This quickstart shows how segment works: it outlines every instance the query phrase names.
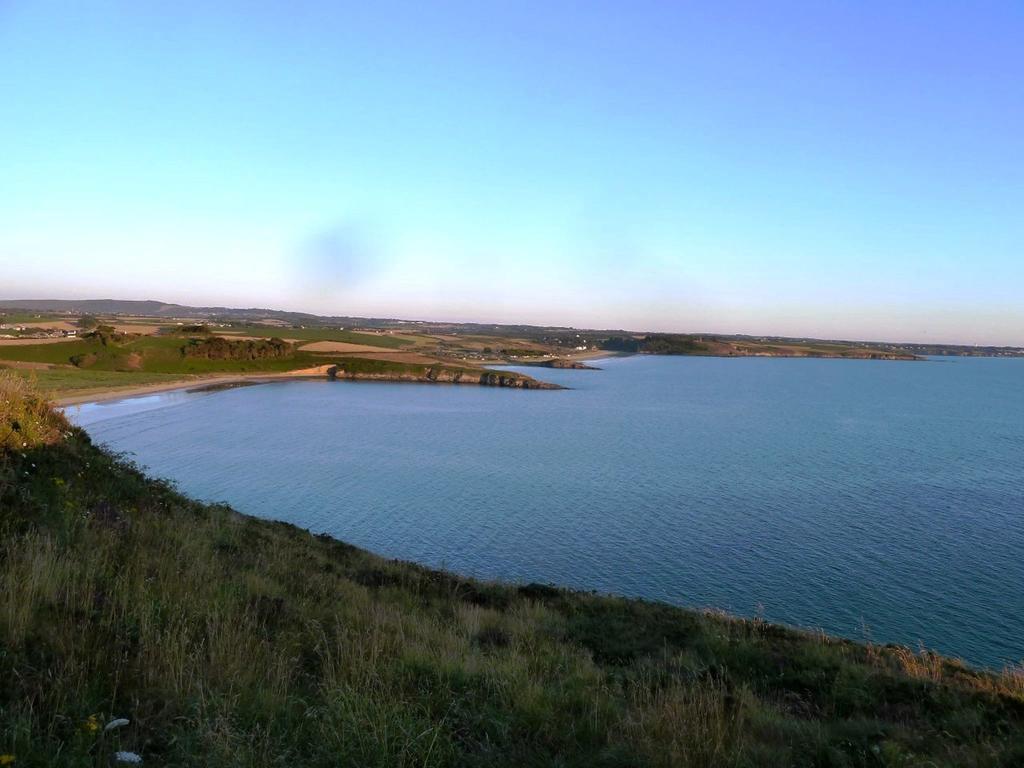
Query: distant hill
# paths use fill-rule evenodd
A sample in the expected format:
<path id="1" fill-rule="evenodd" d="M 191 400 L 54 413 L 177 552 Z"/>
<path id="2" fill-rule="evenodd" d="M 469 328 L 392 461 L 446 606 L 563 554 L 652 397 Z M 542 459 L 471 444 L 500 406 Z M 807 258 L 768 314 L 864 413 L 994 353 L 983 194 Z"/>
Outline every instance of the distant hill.
<path id="1" fill-rule="evenodd" d="M 754 336 L 745 334 L 685 333 L 654 333 L 612 329 L 584 329 L 575 327 L 428 321 L 350 316 L 329 316 L 264 308 L 199 307 L 149 300 L 86 299 L 78 300 L 44 299 L 0 299 L 0 311 L 7 310 L 103 315 L 134 315 L 161 318 L 198 318 L 227 322 L 271 320 L 295 326 L 344 326 L 396 330 L 413 333 L 470 334 L 530 339 L 570 348 L 580 345 L 620 352 L 662 354 L 737 354 L 736 349 L 750 347 L 752 351 L 769 352 L 778 345 L 794 347 L 796 352 L 831 345 L 835 354 L 815 354 L 811 356 L 848 356 L 839 348 L 853 348 L 875 352 L 879 356 L 903 358 L 917 356 L 1024 356 L 1024 347 L 944 344 L 900 343 L 880 341 L 832 340 L 805 337 Z M 802 354 L 778 353 L 782 356 L 806 356 Z M 733 351 L 723 352 L 720 348 L 724 345 Z M 712 350 L 701 350 L 710 343 Z M 854 357 L 871 357 L 857 353 Z"/>
<path id="2" fill-rule="evenodd" d="M 335 316 L 261 308 L 237 308 L 218 306 L 193 306 L 150 300 L 86 299 L 76 300 L 49 299 L 0 299 L 0 311 L 7 310 L 103 315 L 123 315 L 176 318 L 203 318 L 233 320 L 249 320 L 272 319 L 299 325 L 359 325 L 364 327 L 433 329 L 438 331 L 461 330 L 481 332 L 488 331 L 508 334 L 544 331 L 567 331 L 576 329 L 561 326 L 507 325 L 480 323 L 441 322 L 408 320 L 394 318 L 372 318 L 356 316 Z M 627 331 L 614 331 L 621 334 Z"/>
<path id="3" fill-rule="evenodd" d="M 127 315 L 140 315 L 156 317 L 208 317 L 214 315 L 240 317 L 268 317 L 286 319 L 294 317 L 316 319 L 317 315 L 260 308 L 198 307 L 148 300 L 85 299 L 81 300 L 40 299 L 0 300 L 0 307 L 14 309 L 56 312 Z"/>

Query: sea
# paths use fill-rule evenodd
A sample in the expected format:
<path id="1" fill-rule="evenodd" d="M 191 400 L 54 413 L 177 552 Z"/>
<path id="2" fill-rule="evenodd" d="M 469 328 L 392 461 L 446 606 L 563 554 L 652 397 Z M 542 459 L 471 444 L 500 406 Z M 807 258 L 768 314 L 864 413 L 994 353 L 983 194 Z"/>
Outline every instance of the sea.
<path id="1" fill-rule="evenodd" d="M 974 665 L 997 668 L 1024 660 L 1024 359 L 948 357 L 915 362 L 854 360 L 632 356 L 594 361 L 600 370 L 515 369 L 568 387 L 560 391 L 529 391 L 460 385 L 298 380 L 203 393 L 177 392 L 71 407 L 67 413 L 95 439 L 197 498 L 228 503 L 243 513 L 287 522 L 395 558 L 485 579 L 543 583 L 734 613 L 878 643 L 898 643 L 957 656 Z"/>

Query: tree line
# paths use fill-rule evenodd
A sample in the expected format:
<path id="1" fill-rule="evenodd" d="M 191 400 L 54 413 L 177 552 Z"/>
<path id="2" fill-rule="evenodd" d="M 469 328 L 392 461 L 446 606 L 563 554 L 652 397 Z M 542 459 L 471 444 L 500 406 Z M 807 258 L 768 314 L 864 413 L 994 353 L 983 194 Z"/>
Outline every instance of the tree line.
<path id="1" fill-rule="evenodd" d="M 247 360 L 286 359 L 293 356 L 294 348 L 292 344 L 276 337 L 268 339 L 248 340 L 233 340 L 217 336 L 199 339 L 192 339 L 182 349 L 183 356 L 210 360 Z"/>

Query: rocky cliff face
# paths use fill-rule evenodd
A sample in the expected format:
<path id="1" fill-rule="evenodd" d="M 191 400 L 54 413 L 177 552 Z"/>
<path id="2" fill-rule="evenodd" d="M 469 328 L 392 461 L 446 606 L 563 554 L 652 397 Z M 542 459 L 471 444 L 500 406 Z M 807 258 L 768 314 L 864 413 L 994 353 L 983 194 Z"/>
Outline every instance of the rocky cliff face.
<path id="1" fill-rule="evenodd" d="M 530 377 L 519 374 L 491 371 L 487 371 L 479 376 L 478 383 L 482 385 L 531 389 L 565 389 L 559 385 L 536 380 Z"/>

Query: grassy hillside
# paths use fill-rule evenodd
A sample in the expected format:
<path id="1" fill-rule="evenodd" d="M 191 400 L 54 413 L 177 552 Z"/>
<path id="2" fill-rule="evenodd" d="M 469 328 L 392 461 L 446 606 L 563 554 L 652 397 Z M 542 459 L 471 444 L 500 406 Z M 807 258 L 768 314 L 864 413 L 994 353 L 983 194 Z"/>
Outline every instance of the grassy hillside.
<path id="1" fill-rule="evenodd" d="M 118 335 L 115 339 L 83 338 L 70 341 L 24 345 L 0 345 L 0 360 L 59 365 L 75 364 L 82 369 L 113 371 L 131 371 L 144 370 L 151 373 L 196 374 L 220 371 L 281 371 L 322 362 L 317 356 L 297 350 L 287 359 L 227 360 L 209 360 L 184 354 L 183 350 L 197 342 L 179 334 L 160 335 Z M 392 337 L 324 329 L 288 329 L 253 327 L 232 330 L 246 331 L 243 335 L 269 339 L 279 335 L 302 342 L 326 340 L 356 343 L 393 350 L 408 344 L 405 340 Z M 226 342 L 237 343 L 232 335 L 222 336 Z M 212 338 L 201 334 L 199 340 Z"/>
<path id="2" fill-rule="evenodd" d="M 79 391 L 98 390 L 128 386 L 137 386 L 153 384 L 169 384 L 183 380 L 182 375 L 140 372 L 122 372 L 86 370 L 65 366 L 46 369 L 12 370 L 7 373 L 22 377 L 41 392 L 63 395 L 73 394 Z"/>
<path id="3" fill-rule="evenodd" d="M 1024 677 L 1017 671 L 989 675 L 933 655 L 857 644 L 767 624 L 536 585 L 516 586 L 478 582 L 377 557 L 326 537 L 192 501 L 95 446 L 26 388 L 23 380 L 0 372 L 0 759 L 13 758 L 15 766 L 107 766 L 118 749 L 140 754 L 147 766 L 1013 766 L 1024 765 Z M 117 717 L 129 724 L 103 729 Z"/>
<path id="4" fill-rule="evenodd" d="M 47 344 L 19 346 L 0 346 L 0 360 L 20 361 L 56 365 L 73 365 L 82 371 L 134 372 L 141 371 L 152 374 L 168 374 L 185 375 L 224 372 L 280 372 L 315 365 L 320 361 L 314 356 L 298 351 L 286 357 L 271 357 L 263 359 L 210 359 L 187 355 L 184 351 L 194 342 L 187 338 L 172 336 L 139 336 L 123 338 L 107 343 L 94 338 Z"/>

